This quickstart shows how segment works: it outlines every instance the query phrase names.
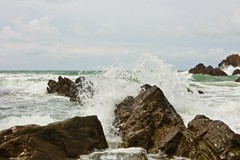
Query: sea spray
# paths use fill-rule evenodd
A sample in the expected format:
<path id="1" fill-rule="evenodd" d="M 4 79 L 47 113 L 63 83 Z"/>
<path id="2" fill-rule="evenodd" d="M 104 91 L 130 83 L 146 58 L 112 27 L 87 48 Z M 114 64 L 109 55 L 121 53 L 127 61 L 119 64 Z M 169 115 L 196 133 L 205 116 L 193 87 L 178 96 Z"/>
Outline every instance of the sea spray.
<path id="1" fill-rule="evenodd" d="M 171 65 L 167 64 L 162 60 L 150 54 L 145 54 L 132 64 L 121 65 L 115 64 L 99 71 L 6 71 L 0 71 L 0 130 L 5 129 L 17 125 L 23 125 L 33 123 L 43 125 L 56 121 L 62 120 L 76 116 L 97 115 L 101 121 L 106 135 L 109 141 L 118 141 L 119 139 L 113 134 L 115 129 L 111 126 L 114 118 L 114 113 L 115 105 L 122 101 L 125 97 L 131 95 L 136 96 L 140 90 L 140 86 L 147 84 L 156 85 L 160 87 L 169 101 L 177 111 L 183 118 L 186 124 L 198 114 L 204 114 L 210 118 L 222 120 L 235 131 L 240 133 L 239 124 L 240 93 L 239 91 L 240 87 L 239 83 L 234 82 L 235 77 L 217 77 L 219 78 L 209 76 L 197 77 L 199 75 L 192 75 L 185 72 L 179 72 Z M 56 79 L 59 75 L 74 80 L 80 76 L 85 76 L 87 80 L 93 82 L 95 91 L 94 97 L 85 99 L 85 106 L 80 106 L 76 103 L 70 102 L 68 98 L 46 93 L 47 83 L 49 79 Z M 201 90 L 205 93 L 201 96 L 196 91 Z M 193 93 L 187 91 L 187 87 L 191 89 Z"/>
<path id="2" fill-rule="evenodd" d="M 127 67 L 114 65 L 108 68 L 101 74 L 96 77 L 85 77 L 90 78 L 94 85 L 94 86 L 97 91 L 92 99 L 88 99 L 84 108 L 84 115 L 89 115 L 93 114 L 98 116 L 103 125 L 104 130 L 108 140 L 116 140 L 117 139 L 113 134 L 112 129 L 113 131 L 112 123 L 114 119 L 114 113 L 115 105 L 122 101 L 125 97 L 131 95 L 136 96 L 140 90 L 140 87 L 145 84 L 156 85 L 160 87 L 170 102 L 176 109 L 180 114 L 185 115 L 186 113 L 187 120 L 192 119 L 195 115 L 191 114 L 191 109 L 197 106 L 198 103 L 195 103 L 198 98 L 197 92 L 191 93 L 188 92 L 187 89 L 189 85 L 188 79 L 181 74 L 172 66 L 165 63 L 160 59 L 156 57 L 149 54 L 145 54 L 138 59 L 135 63 Z"/>

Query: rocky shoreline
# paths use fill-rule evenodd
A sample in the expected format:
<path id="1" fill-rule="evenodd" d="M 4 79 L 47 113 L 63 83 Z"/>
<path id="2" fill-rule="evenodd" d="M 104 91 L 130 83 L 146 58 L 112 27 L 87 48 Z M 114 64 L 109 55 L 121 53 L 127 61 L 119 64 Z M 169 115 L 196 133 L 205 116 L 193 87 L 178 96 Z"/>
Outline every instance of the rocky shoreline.
<path id="1" fill-rule="evenodd" d="M 218 67 L 215 67 L 215 68 L 210 65 L 208 66 L 203 65 L 205 64 L 200 63 L 195 66 L 195 67 L 190 69 L 189 72 L 189 73 L 196 74 L 204 74 L 214 76 L 228 76 L 228 74 L 224 72 L 224 68 L 225 69 L 229 67 L 235 67 L 233 68 L 239 67 L 240 69 L 240 55 L 238 54 L 233 54 L 228 56 L 227 55 L 226 59 L 222 60 L 218 65 Z M 233 75 L 240 75 L 240 71 L 239 69 L 235 69 L 232 74 Z M 239 80 L 234 81 L 237 82 L 239 82 Z"/>
<path id="2" fill-rule="evenodd" d="M 211 159 L 215 160 L 222 159 L 240 159 L 240 136 L 232 131 L 224 122 L 216 120 L 212 120 L 203 115 L 197 115 L 193 120 L 189 122 L 186 128 L 181 117 L 174 108 L 168 101 L 159 87 L 145 84 L 140 92 L 136 97 L 128 96 L 120 103 L 116 105 L 114 126 L 118 129 L 118 133 L 122 138 L 122 143 L 118 145 L 123 148 L 136 147 L 140 147 L 146 150 L 146 153 L 156 153 L 160 150 L 169 156 L 179 156 L 194 159 Z M 86 117 L 77 117 L 45 126 L 30 125 L 13 127 L 0 132 L 0 159 L 16 158 L 27 159 L 56 159 L 77 158 L 83 154 L 88 154 L 96 150 L 108 148 L 107 142 L 103 132 L 101 124 L 95 115 Z"/>
<path id="3" fill-rule="evenodd" d="M 116 134 L 122 138 L 122 143 L 118 144 L 118 148 L 126 148 L 124 149 L 116 150 L 114 154 L 118 157 L 124 157 L 127 159 L 148 159 L 146 155 L 162 152 L 164 156 L 159 159 L 167 159 L 174 156 L 183 157 L 200 160 L 240 159 L 240 135 L 232 131 L 224 122 L 217 120 L 212 120 L 204 115 L 198 115 L 185 126 L 182 118 L 175 109 L 169 102 L 160 88 L 146 84 L 141 87 L 141 90 L 137 96 L 128 96 L 121 102 L 114 107 L 115 118 L 113 125 L 116 129 Z M 10 159 L 10 158 L 35 160 L 46 159 L 64 159 L 73 158 L 77 159 L 81 155 L 88 155 L 94 159 L 110 154 L 108 150 L 105 150 L 109 148 L 100 122 L 95 115 L 84 117 L 74 117 L 60 122 L 56 122 L 45 126 L 41 126 L 32 124 L 23 126 L 15 126 L 0 132 L 0 159 Z M 59 76 L 57 81 L 52 79 L 48 81 L 47 93 L 69 97 L 70 101 L 78 102 L 80 105 L 84 105 L 84 99 L 93 97 L 95 92 L 93 83 L 89 81 L 84 77 L 80 77 L 73 81 L 68 78 Z M 189 71 L 189 73 L 198 74 L 205 74 L 213 76 L 228 76 L 221 70 L 230 65 L 236 67 L 240 66 L 240 55 L 230 55 L 215 68 L 211 66 L 206 67 L 204 64 L 199 64 L 194 68 Z M 133 146 L 141 149 L 133 149 L 134 153 L 128 153 L 127 149 L 131 149 Z M 233 72 L 233 75 L 238 75 L 240 70 L 238 69 Z M 240 77 L 235 81 L 240 83 Z M 192 92 L 189 88 L 188 92 Z"/>

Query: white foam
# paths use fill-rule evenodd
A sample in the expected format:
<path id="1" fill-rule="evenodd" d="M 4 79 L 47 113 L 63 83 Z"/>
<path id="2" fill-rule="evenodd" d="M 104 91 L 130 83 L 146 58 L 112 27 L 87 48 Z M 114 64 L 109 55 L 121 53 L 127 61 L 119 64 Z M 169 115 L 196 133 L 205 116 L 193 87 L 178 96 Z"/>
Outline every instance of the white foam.
<path id="1" fill-rule="evenodd" d="M 196 100 L 198 95 L 192 94 L 186 91 L 189 84 L 188 80 L 185 76 L 181 74 L 172 66 L 165 63 L 157 57 L 153 56 L 149 54 L 145 54 L 138 59 L 135 63 L 129 66 L 117 66 L 115 65 L 107 68 L 105 74 L 101 75 L 98 77 L 89 77 L 98 91 L 95 95 L 93 99 L 89 99 L 86 103 L 86 107 L 84 113 L 86 115 L 97 115 L 102 123 L 107 138 L 111 141 L 111 136 L 112 124 L 114 117 L 114 113 L 115 105 L 121 101 L 127 96 L 131 95 L 136 96 L 140 90 L 140 86 L 145 84 L 156 85 L 160 87 L 163 91 L 167 98 L 170 102 L 176 109 L 180 113 L 188 113 L 190 108 L 197 105 Z M 114 136 L 113 139 L 117 139 Z"/>
<path id="2" fill-rule="evenodd" d="M 57 120 L 55 120 L 49 116 L 33 115 L 31 116 L 23 116 L 17 117 L 13 116 L 5 118 L 0 121 L 0 130 L 3 130 L 14 126 L 18 126 L 30 124 L 45 125 L 46 125 L 55 121 Z"/>
<path id="3" fill-rule="evenodd" d="M 226 73 L 228 74 L 226 75 L 232 75 L 233 73 L 236 69 L 240 69 L 240 67 L 234 67 L 230 65 L 231 66 L 226 66 L 222 67 L 222 70 Z"/>

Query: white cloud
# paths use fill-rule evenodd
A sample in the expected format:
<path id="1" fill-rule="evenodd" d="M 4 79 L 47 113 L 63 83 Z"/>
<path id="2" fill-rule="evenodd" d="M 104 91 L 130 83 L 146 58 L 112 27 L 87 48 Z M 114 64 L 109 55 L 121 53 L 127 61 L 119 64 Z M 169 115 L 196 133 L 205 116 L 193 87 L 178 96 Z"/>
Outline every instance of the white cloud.
<path id="1" fill-rule="evenodd" d="M 3 26 L 0 31 L 0 39 L 2 42 L 14 40 L 12 41 L 30 41 L 47 40 L 51 40 L 52 38 L 53 37 L 57 35 L 58 31 L 57 27 L 53 26 L 52 27 L 49 23 L 52 18 L 48 16 L 44 16 L 46 17 L 40 17 L 38 20 L 37 18 L 29 21 L 24 21 L 20 18 L 14 19 L 13 22 L 12 26 Z"/>
<path id="2" fill-rule="evenodd" d="M 30 55 L 36 55 L 60 59 L 66 59 L 73 56 L 86 56 L 85 61 L 90 61 L 88 56 L 97 57 L 115 57 L 123 55 L 128 59 L 128 55 L 122 54 L 128 52 L 135 55 L 147 52 L 159 55 L 164 59 L 171 63 L 180 67 L 192 66 L 193 60 L 195 64 L 200 61 L 211 62 L 206 59 L 212 58 L 212 60 L 221 58 L 232 50 L 236 51 L 240 50 L 238 43 L 240 39 L 240 1 L 234 0 L 222 1 L 216 0 L 206 1 L 208 0 L 198 1 L 184 0 L 180 1 L 150 0 L 133 0 L 129 1 L 125 0 L 118 1 L 104 0 L 100 1 L 94 0 L 52 0 L 54 1 L 43 0 L 23 1 L 13 0 L 11 1 L 2 1 L 0 8 L 2 13 L 0 16 L 0 56 L 8 57 L 8 55 L 14 55 L 16 56 L 25 55 L 26 64 L 28 61 L 39 60 Z"/>

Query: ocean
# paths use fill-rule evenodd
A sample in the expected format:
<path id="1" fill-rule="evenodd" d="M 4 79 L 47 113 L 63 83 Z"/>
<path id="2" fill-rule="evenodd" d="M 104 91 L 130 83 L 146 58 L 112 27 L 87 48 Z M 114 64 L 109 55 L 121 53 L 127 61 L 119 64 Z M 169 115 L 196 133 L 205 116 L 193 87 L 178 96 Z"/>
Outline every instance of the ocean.
<path id="1" fill-rule="evenodd" d="M 235 133 L 240 133 L 240 83 L 234 82 L 239 76 L 216 77 L 205 75 L 196 75 L 188 74 L 188 71 L 178 71 L 174 66 L 167 64 L 162 60 L 151 55 L 144 55 L 132 64 L 124 65 L 114 64 L 108 67 L 93 71 L 82 71 L 81 69 L 72 71 L 58 70 L 41 71 L 31 70 L 21 71 L 17 70 L 5 71 L 0 71 L 0 130 L 6 129 L 13 126 L 19 125 L 34 124 L 45 125 L 52 122 L 59 121 L 76 116 L 97 115 L 103 126 L 104 132 L 109 143 L 118 143 L 121 139 L 114 134 L 112 123 L 114 119 L 114 113 L 115 105 L 121 102 L 128 95 L 136 96 L 140 90 L 140 86 L 147 84 L 156 85 L 161 88 L 168 100 L 182 117 L 186 125 L 191 120 L 198 114 L 203 114 L 214 120 L 223 120 Z M 55 94 L 48 94 L 46 90 L 48 80 L 52 79 L 57 80 L 58 76 L 66 77 L 74 80 L 80 76 L 85 76 L 87 81 L 91 81 L 94 85 L 95 95 L 91 98 L 83 98 L 84 106 L 79 105 L 75 102 L 71 102 L 68 97 L 59 96 Z M 198 90 L 204 91 L 204 94 L 198 94 Z M 188 87 L 192 92 L 187 92 Z"/>

